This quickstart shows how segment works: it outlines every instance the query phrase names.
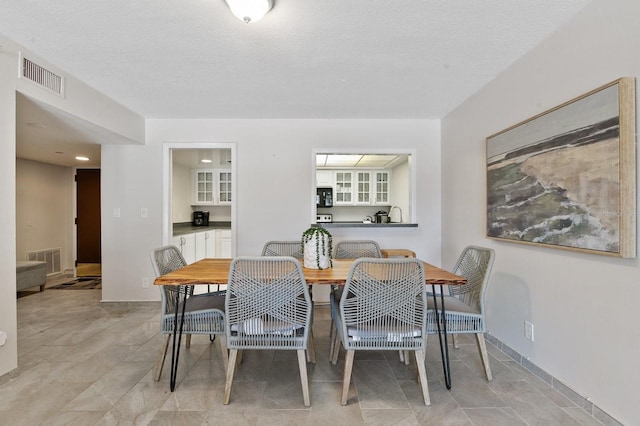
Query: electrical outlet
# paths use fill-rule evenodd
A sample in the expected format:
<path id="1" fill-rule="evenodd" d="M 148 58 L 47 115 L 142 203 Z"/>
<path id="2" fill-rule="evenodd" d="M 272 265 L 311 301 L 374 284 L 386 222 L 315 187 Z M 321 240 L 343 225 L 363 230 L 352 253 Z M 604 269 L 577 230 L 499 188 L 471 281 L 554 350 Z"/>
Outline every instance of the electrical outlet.
<path id="1" fill-rule="evenodd" d="M 534 325 L 530 322 L 525 320 L 524 325 L 525 323 L 524 331 L 525 337 L 526 339 L 532 341 L 530 342 L 534 342 Z"/>
<path id="2" fill-rule="evenodd" d="M 149 286 L 149 279 L 147 277 L 143 277 L 145 278 L 142 278 L 142 288 L 148 288 Z"/>

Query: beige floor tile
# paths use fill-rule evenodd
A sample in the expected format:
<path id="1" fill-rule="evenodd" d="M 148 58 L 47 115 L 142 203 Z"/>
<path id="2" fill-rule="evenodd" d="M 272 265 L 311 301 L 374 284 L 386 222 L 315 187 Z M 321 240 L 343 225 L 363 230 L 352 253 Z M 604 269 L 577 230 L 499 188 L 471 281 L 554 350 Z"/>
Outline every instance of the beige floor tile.
<path id="1" fill-rule="evenodd" d="M 169 390 L 171 354 L 167 359 L 160 382 L 153 381 L 152 371 L 162 340 L 159 330 L 159 303 L 100 303 L 100 290 L 49 290 L 24 295 L 18 299 L 18 332 L 19 374 L 0 385 L 0 424 L 23 425 L 164 425 L 360 425 L 364 424 L 453 425 L 576 424 L 590 426 L 600 424 L 585 411 L 492 346 L 488 345 L 494 381 L 486 381 L 474 336 L 461 336 L 459 350 L 449 345 L 453 387 L 448 391 L 444 384 L 439 343 L 436 335 L 428 337 L 426 360 L 431 406 L 425 406 L 417 379 L 415 359 L 411 353 L 409 366 L 400 363 L 397 352 L 359 351 L 356 355 L 347 406 L 340 405 L 344 363 L 344 350 L 334 367 L 329 361 L 330 312 L 328 306 L 317 305 L 314 314 L 314 337 L 317 364 L 307 364 L 311 402 L 311 408 L 303 405 L 296 352 L 278 351 L 245 351 L 243 362 L 236 368 L 230 404 L 223 405 L 225 374 L 221 360 L 219 340 L 211 343 L 206 335 L 193 336 L 190 349 L 182 341 L 175 392 Z"/>

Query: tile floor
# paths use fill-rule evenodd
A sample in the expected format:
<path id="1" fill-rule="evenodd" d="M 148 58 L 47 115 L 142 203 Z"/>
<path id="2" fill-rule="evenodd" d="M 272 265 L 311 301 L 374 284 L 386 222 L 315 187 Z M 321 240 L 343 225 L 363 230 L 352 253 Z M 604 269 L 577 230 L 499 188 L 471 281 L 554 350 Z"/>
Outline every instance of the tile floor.
<path id="1" fill-rule="evenodd" d="M 427 407 L 422 404 L 413 355 L 409 367 L 399 363 L 397 353 L 370 352 L 357 354 L 348 406 L 340 406 L 343 354 L 335 367 L 328 362 L 329 311 L 327 306 L 316 306 L 314 324 L 317 364 L 308 366 L 311 400 L 310 409 L 303 406 L 295 353 L 266 351 L 248 352 L 236 372 L 230 405 L 223 406 L 224 375 L 217 341 L 210 344 L 207 336 L 194 336 L 191 348 L 182 350 L 176 392 L 169 392 L 168 364 L 159 383 L 153 382 L 151 372 L 161 341 L 158 322 L 159 303 L 100 303 L 100 290 L 48 290 L 33 294 L 18 298 L 18 324 L 19 374 L 0 382 L 0 425 L 114 425 L 118 424 L 223 425 L 315 424 L 324 425 L 391 424 L 428 425 L 600 425 L 597 420 L 493 347 L 489 347 L 494 380 L 486 382 L 473 339 L 463 339 L 459 349 L 451 351 L 453 387 L 449 392 L 444 385 L 436 337 L 430 339 L 427 354 L 427 369 L 432 406 Z"/>

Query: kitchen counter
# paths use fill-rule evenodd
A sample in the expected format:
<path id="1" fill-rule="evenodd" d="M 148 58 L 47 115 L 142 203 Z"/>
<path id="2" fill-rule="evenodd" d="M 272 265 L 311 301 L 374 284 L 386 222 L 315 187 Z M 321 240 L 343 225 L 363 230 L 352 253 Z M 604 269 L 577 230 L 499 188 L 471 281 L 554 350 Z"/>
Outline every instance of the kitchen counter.
<path id="1" fill-rule="evenodd" d="M 312 226 L 319 226 L 325 228 L 345 228 L 349 227 L 366 228 L 391 228 L 418 227 L 418 223 L 369 223 L 357 222 L 340 222 L 322 223 L 312 224 Z"/>
<path id="2" fill-rule="evenodd" d="M 194 233 L 200 232 L 204 232 L 219 229 L 231 229 L 231 222 L 214 222 L 210 221 L 208 226 L 193 226 L 191 222 L 179 223 L 173 223 L 173 236 L 177 236 Z"/>

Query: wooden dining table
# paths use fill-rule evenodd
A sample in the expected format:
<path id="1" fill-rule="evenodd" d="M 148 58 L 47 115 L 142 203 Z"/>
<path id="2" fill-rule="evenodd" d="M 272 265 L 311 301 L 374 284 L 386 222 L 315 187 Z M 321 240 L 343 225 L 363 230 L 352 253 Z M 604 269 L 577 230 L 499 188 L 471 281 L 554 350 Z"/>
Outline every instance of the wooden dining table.
<path id="1" fill-rule="evenodd" d="M 229 258 L 206 258 L 156 278 L 153 285 L 178 286 L 207 285 L 227 285 L 230 266 L 233 259 Z M 423 261 L 425 276 L 425 285 L 432 285 L 432 296 L 434 301 L 445 383 L 449 390 L 451 386 L 451 380 L 446 325 L 445 321 L 441 321 L 445 313 L 443 285 L 463 285 L 467 282 L 466 278 L 452 273 Z M 351 267 L 355 259 L 333 259 L 331 268 L 325 269 L 318 269 L 302 268 L 304 277 L 308 284 L 333 285 L 344 285 L 347 280 Z M 179 355 L 179 339 L 178 346 L 172 355 L 172 391 L 175 384 L 175 375 L 177 368 L 177 359 Z M 175 311 L 177 325 L 179 309 L 177 297 Z M 174 343 L 176 340 L 176 326 L 174 330 Z M 438 294 L 440 301 L 440 307 L 438 307 Z M 439 293 L 435 290 L 439 286 Z M 179 333 L 181 338 L 181 329 Z"/>

